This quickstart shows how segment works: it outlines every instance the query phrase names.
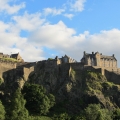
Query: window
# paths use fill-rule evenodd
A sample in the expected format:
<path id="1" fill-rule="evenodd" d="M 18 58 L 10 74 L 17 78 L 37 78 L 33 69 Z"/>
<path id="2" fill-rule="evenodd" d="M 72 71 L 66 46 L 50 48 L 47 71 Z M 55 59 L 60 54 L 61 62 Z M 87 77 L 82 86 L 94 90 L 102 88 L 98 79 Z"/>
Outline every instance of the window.
<path id="1" fill-rule="evenodd" d="M 67 58 L 64 58 L 64 62 L 67 63 Z"/>

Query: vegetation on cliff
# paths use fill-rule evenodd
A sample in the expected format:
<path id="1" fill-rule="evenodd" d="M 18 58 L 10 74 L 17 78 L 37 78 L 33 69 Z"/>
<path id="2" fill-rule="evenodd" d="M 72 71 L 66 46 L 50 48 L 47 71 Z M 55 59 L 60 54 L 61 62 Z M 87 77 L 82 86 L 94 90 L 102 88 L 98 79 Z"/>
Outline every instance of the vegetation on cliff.
<path id="1" fill-rule="evenodd" d="M 79 71 L 77 70 L 72 69 L 68 70 L 69 67 L 64 67 L 64 66 L 58 69 L 54 68 L 46 70 L 43 65 L 43 68 L 41 67 L 34 72 L 31 73 L 28 80 L 25 84 L 21 90 L 16 88 L 19 88 L 16 85 L 13 90 L 8 91 L 8 89 L 4 88 L 10 85 L 5 85 L 6 82 L 1 84 L 0 87 L 1 91 L 2 91 L 6 94 L 1 97 L 1 101 L 6 101 L 2 103 L 5 107 L 5 111 L 3 106 L 3 120 L 5 117 L 5 112 L 6 114 L 6 120 L 13 119 L 13 120 L 17 119 L 34 120 L 90 120 L 105 120 L 120 119 L 120 85 L 118 85 L 108 81 L 105 76 L 101 75 L 99 72 L 84 70 Z M 12 75 L 10 74 L 6 74 L 6 78 L 12 77 Z M 9 91 L 10 95 L 8 96 Z M 16 89 L 16 93 L 14 90 Z M 6 81 L 8 80 L 3 80 Z"/>
<path id="2" fill-rule="evenodd" d="M 54 107 L 55 102 L 55 99 L 53 95 L 51 94 L 47 94 L 45 88 L 44 90 L 43 86 L 35 84 L 26 84 L 23 89 L 22 92 L 24 95 L 25 100 L 26 98 L 27 104 L 26 102 L 26 107 L 29 111 L 31 114 L 46 115 L 49 111 L 49 110 L 53 105 Z"/>
<path id="3" fill-rule="evenodd" d="M 6 119 L 11 120 L 27 120 L 29 116 L 28 110 L 25 108 L 26 101 L 21 93 L 21 90 L 19 89 L 17 89 L 13 95 L 10 103 L 10 107 L 8 113 L 6 117 Z"/>
<path id="4" fill-rule="evenodd" d="M 5 109 L 1 101 L 0 102 L 0 120 L 4 120 L 5 118 L 5 113 L 6 115 Z"/>
<path id="5" fill-rule="evenodd" d="M 1 58 L 2 61 L 11 62 L 19 62 L 19 61 L 13 58 Z"/>

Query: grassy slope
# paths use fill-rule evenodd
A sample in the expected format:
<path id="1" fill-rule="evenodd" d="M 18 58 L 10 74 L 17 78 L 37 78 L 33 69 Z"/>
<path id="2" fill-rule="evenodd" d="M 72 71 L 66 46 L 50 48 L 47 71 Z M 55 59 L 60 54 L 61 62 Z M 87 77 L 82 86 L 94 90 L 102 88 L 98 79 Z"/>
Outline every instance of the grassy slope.
<path id="1" fill-rule="evenodd" d="M 11 62 L 18 62 L 16 59 L 12 58 L 1 58 L 1 60 Z"/>

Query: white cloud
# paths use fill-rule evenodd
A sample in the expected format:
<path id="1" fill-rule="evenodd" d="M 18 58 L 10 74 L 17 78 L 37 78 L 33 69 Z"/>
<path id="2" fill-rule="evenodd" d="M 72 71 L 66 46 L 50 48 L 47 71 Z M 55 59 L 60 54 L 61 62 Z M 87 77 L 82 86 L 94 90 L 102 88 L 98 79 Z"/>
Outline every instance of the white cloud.
<path id="1" fill-rule="evenodd" d="M 11 24 L 7 24 L 1 21 L 0 22 L 0 27 L 1 25 L 0 30 L 0 45 L 4 46 L 7 45 L 5 46 L 10 46 L 16 42 L 19 38 L 16 33 L 17 32 L 12 33 L 10 30 L 12 26 Z"/>
<path id="2" fill-rule="evenodd" d="M 80 12 L 84 10 L 84 3 L 87 1 L 85 0 L 75 0 L 75 3 L 70 3 L 71 8 L 71 12 L 72 11 Z"/>
<path id="3" fill-rule="evenodd" d="M 9 55 L 11 51 L 12 53 L 19 52 L 25 60 L 26 61 L 37 61 L 43 59 L 45 59 L 45 51 L 41 48 L 46 47 L 60 53 L 57 55 L 61 57 L 61 55 L 67 54 L 76 59 L 79 60 L 81 59 L 83 51 L 85 50 L 86 52 L 90 53 L 93 51 L 97 51 L 102 52 L 102 53 L 107 55 L 111 55 L 114 53 L 116 54 L 116 58 L 120 61 L 119 53 L 120 49 L 120 30 L 118 29 L 104 30 L 96 34 L 91 34 L 87 31 L 78 35 L 76 35 L 76 31 L 72 28 L 67 27 L 63 21 L 60 21 L 56 24 L 52 24 L 46 23 L 45 19 L 41 19 L 41 13 L 29 14 L 27 12 L 22 16 L 13 16 L 14 24 L 12 23 L 5 23 L 1 21 L 0 22 L 0 48 L 1 52 L 8 53 Z M 24 30 L 29 32 L 32 34 L 28 37 L 30 38 L 25 37 L 21 37 L 20 34 L 21 30 Z M 66 14 L 66 18 L 67 17 L 71 18 L 73 14 Z M 59 13 L 55 12 L 54 14 L 63 13 L 57 12 Z M 52 58 L 54 53 L 51 53 Z M 15 44 L 15 47 L 11 47 L 14 46 Z M 50 13 L 53 14 L 53 12 Z"/>
<path id="4" fill-rule="evenodd" d="M 18 5 L 15 5 L 15 4 L 11 6 L 10 4 L 9 6 L 9 2 L 14 1 L 12 0 L 0 0 L 0 12 L 4 12 L 3 11 L 7 13 L 8 14 L 12 14 L 17 13 L 20 9 L 25 8 L 25 3 L 24 2 Z"/>
<path id="5" fill-rule="evenodd" d="M 15 16 L 12 18 L 15 22 L 16 20 L 16 27 L 21 30 L 26 30 L 31 31 L 36 29 L 40 27 L 45 21 L 45 19 L 41 19 L 40 16 L 41 18 L 41 14 L 40 13 L 28 14 L 26 11 L 23 16 Z"/>
<path id="6" fill-rule="evenodd" d="M 52 48 L 57 48 L 55 47 L 60 48 L 58 47 L 63 46 L 65 47 L 69 46 L 68 43 L 69 41 L 69 44 L 72 44 L 72 40 L 70 43 L 71 35 L 75 34 L 75 31 L 73 29 L 69 28 L 67 28 L 67 26 L 61 21 L 60 20 L 57 24 L 53 25 L 50 24 L 44 25 L 43 26 L 39 28 L 39 30 L 34 32 L 29 39 L 34 42 L 39 43 L 41 45 L 46 46 Z"/>
<path id="7" fill-rule="evenodd" d="M 98 34 L 94 34 L 89 36 L 90 45 L 92 46 L 93 44 L 95 47 L 95 48 L 99 49 L 99 50 L 107 52 L 112 51 L 116 51 L 117 52 L 119 48 L 120 44 L 120 30 L 116 29 L 111 29 L 113 30 L 107 30 L 109 31 L 104 30 L 102 31 Z"/>
<path id="8" fill-rule="evenodd" d="M 71 19 L 75 16 L 72 14 L 66 14 L 68 13 L 64 14 L 64 16 L 70 19 Z"/>
<path id="9" fill-rule="evenodd" d="M 1 25 L 0 30 L 0 52 L 2 52 L 6 54 L 16 53 L 20 52 L 20 53 L 26 62 L 27 61 L 35 61 L 43 59 L 45 59 L 43 55 L 44 52 L 43 52 L 42 48 L 37 48 L 32 44 L 29 43 L 27 38 L 25 37 L 20 37 L 19 32 L 20 34 L 20 30 L 16 25 L 16 24 L 9 23 L 5 23 L 1 21 L 0 22 L 0 27 Z"/>
<path id="10" fill-rule="evenodd" d="M 84 2 L 85 4 L 86 0 L 71 0 L 67 2 L 62 5 L 62 8 L 58 9 L 59 8 L 51 8 L 47 7 L 49 8 L 44 8 L 43 10 L 43 14 L 44 16 L 53 15 L 54 16 L 63 14 L 62 15 L 64 16 L 70 19 L 71 19 L 75 16 L 72 14 L 67 12 L 69 11 L 70 13 L 70 11 L 75 12 L 80 12 L 84 10 Z"/>
<path id="11" fill-rule="evenodd" d="M 64 11 L 65 13 L 65 9 L 61 9 L 51 8 L 44 8 L 43 10 L 43 14 L 46 16 L 50 14 L 54 15 L 54 16 L 62 14 Z"/>
<path id="12" fill-rule="evenodd" d="M 44 50 L 43 52 L 42 48 L 37 48 L 33 45 L 27 42 L 23 43 L 25 44 L 21 44 L 17 43 L 17 47 L 20 49 L 20 53 L 24 60 L 26 61 L 30 61 L 35 62 L 33 61 L 38 61 L 46 59 L 44 56 Z"/>
<path id="13" fill-rule="evenodd" d="M 59 50 L 59 55 L 61 58 L 61 55 L 67 54 L 74 58 L 78 60 L 80 60 L 83 54 L 83 51 L 88 51 L 86 52 L 91 53 L 92 51 L 97 52 L 97 51 L 101 52 L 106 55 L 111 55 L 114 53 L 115 53 L 119 61 L 120 59 L 119 55 L 120 47 L 120 30 L 116 29 L 108 30 L 109 31 L 104 30 L 99 33 L 95 34 L 91 34 L 87 31 L 78 35 L 74 34 L 77 32 L 74 29 L 70 28 L 69 28 L 61 21 L 60 21 L 56 24 L 52 25 L 50 24 L 44 25 L 37 30 L 39 31 L 37 31 L 30 36 L 29 40 L 32 41 L 33 44 L 39 47 L 43 47 L 44 46 L 49 48 L 53 50 L 58 52 Z M 52 58 L 52 53 L 51 56 Z"/>
<path id="14" fill-rule="evenodd" d="M 9 25 L 4 23 L 3 21 L 0 21 L 0 32 L 2 32 L 6 31 L 9 27 Z"/>

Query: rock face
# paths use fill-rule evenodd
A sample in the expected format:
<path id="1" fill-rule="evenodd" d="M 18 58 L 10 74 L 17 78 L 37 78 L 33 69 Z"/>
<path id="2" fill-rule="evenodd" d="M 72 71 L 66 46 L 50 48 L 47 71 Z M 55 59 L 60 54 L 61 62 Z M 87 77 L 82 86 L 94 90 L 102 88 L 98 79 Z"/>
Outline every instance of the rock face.
<path id="1" fill-rule="evenodd" d="M 70 64 L 64 64 L 54 67 L 48 67 L 47 68 L 45 64 L 38 63 L 34 68 L 32 67 L 26 68 L 22 67 L 18 69 L 15 69 L 7 71 L 3 74 L 3 79 L 1 83 L 0 90 L 1 96 L 4 96 L 12 94 L 18 87 L 22 88 L 25 82 L 33 83 L 42 85 L 46 88 L 47 92 L 54 94 L 56 98 L 56 102 L 62 107 L 72 113 L 77 113 L 86 106 L 91 103 L 99 103 L 105 108 L 112 109 L 116 107 L 120 107 L 120 86 L 111 82 L 107 78 L 97 71 L 95 70 L 80 69 L 82 70 L 75 69 L 70 66 Z"/>

